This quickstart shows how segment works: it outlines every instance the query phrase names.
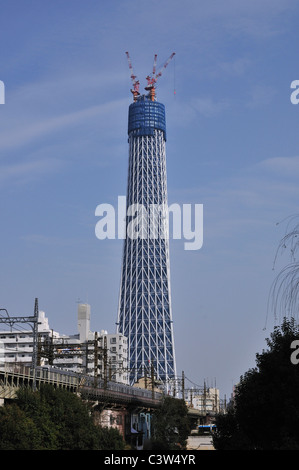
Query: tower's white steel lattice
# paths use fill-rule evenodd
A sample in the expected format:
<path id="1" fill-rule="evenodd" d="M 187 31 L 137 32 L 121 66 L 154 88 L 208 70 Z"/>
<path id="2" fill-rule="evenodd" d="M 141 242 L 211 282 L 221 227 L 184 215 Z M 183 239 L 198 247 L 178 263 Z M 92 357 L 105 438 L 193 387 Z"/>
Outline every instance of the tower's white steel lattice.
<path id="1" fill-rule="evenodd" d="M 130 384 L 134 383 L 140 378 L 150 374 L 153 366 L 156 378 L 166 382 L 176 376 L 176 369 L 171 304 L 169 252 L 167 190 L 165 141 L 166 139 L 165 110 L 163 104 L 153 101 L 143 95 L 130 105 L 128 131 L 129 141 L 129 162 L 127 192 L 127 200 L 126 237 L 124 241 L 118 314 L 117 331 L 128 337 L 128 356 L 130 371 Z"/>

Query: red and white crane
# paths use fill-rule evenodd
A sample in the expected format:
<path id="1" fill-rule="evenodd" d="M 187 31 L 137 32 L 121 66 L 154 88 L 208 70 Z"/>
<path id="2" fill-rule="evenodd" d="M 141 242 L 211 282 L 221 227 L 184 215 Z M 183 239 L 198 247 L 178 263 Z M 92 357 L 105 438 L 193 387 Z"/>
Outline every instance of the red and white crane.
<path id="1" fill-rule="evenodd" d="M 127 57 L 129 66 L 131 73 L 131 77 L 133 85 L 133 89 L 131 89 L 134 99 L 135 102 L 136 100 L 138 95 L 140 95 L 139 89 L 140 85 L 140 83 L 138 79 L 137 81 L 137 76 L 134 74 L 132 65 L 131 60 L 129 54 L 129 52 L 126 52 Z"/>
<path id="2" fill-rule="evenodd" d="M 160 69 L 158 73 L 156 73 L 157 54 L 155 53 L 152 73 L 146 77 L 147 83 L 145 90 L 149 91 L 150 96 L 152 101 L 156 100 L 155 99 L 155 95 L 156 83 L 158 79 L 162 74 L 165 69 L 175 54 L 175 52 L 173 52 Z M 126 52 L 127 57 L 131 73 L 131 77 L 133 85 L 133 89 L 131 89 L 135 102 L 138 95 L 140 95 L 139 89 L 140 83 L 133 71 L 131 60 L 128 52 Z"/>
<path id="3" fill-rule="evenodd" d="M 157 80 L 162 74 L 162 73 L 169 63 L 174 56 L 176 52 L 173 52 L 161 68 L 157 74 L 156 71 L 156 65 L 157 55 L 155 55 L 154 59 L 154 63 L 153 70 L 152 74 L 147 76 L 146 78 L 147 82 L 147 87 L 146 85 L 145 89 L 150 92 L 151 100 L 154 101 L 155 97 L 155 88 Z"/>

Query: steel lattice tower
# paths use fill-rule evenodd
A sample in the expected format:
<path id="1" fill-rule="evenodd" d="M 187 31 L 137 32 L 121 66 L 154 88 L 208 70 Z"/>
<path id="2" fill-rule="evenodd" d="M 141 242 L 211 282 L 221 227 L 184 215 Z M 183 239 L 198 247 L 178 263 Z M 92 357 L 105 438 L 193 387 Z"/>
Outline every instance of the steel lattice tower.
<path id="1" fill-rule="evenodd" d="M 129 159 L 127 197 L 126 237 L 124 241 L 118 315 L 117 330 L 128 338 L 128 357 L 130 369 L 130 384 L 135 383 L 139 378 L 149 375 L 153 366 L 156 379 L 166 382 L 176 376 L 176 371 L 171 304 L 168 223 L 167 183 L 166 174 L 166 154 L 165 150 L 166 134 L 165 109 L 164 105 L 154 100 L 153 94 L 137 96 L 129 107 L 128 127 Z M 131 206 L 134 217 L 128 215 L 128 210 Z M 132 232 L 132 220 L 135 224 Z"/>

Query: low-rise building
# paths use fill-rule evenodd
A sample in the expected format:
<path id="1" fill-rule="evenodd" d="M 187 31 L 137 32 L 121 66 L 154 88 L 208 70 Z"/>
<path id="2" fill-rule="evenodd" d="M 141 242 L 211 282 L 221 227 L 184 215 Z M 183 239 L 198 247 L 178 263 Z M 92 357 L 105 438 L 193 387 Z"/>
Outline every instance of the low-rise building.
<path id="1" fill-rule="evenodd" d="M 106 331 L 94 332 L 90 331 L 90 306 L 86 304 L 78 304 L 78 333 L 74 335 L 62 335 L 50 329 L 48 319 L 43 311 L 38 311 L 37 365 L 50 365 L 67 370 L 90 375 L 127 384 L 128 380 L 128 361 L 127 338 L 120 334 L 110 334 Z M 17 330 L 16 328 L 12 331 L 0 331 L 0 367 L 31 366 L 33 353 L 33 330 Z"/>
<path id="2" fill-rule="evenodd" d="M 203 390 L 189 390 L 187 401 L 188 405 L 202 412 L 203 414 L 212 415 L 220 412 L 220 406 L 219 389 L 215 388 L 208 388 L 204 387 Z"/>

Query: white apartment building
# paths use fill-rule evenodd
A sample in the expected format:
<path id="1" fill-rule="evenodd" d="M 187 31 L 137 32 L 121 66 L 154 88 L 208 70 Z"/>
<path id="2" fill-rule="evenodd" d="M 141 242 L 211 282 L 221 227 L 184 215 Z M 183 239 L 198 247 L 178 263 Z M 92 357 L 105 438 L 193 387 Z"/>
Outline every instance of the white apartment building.
<path id="1" fill-rule="evenodd" d="M 78 304 L 78 335 L 62 335 L 50 329 L 48 320 L 43 311 L 39 311 L 38 322 L 38 337 L 37 356 L 39 365 L 50 365 L 67 370 L 99 377 L 118 382 L 128 384 L 127 338 L 120 334 L 110 334 L 106 331 L 90 332 L 90 304 Z M 31 366 L 33 349 L 33 330 L 19 330 L 15 329 L 10 331 L 0 331 L 0 367 L 9 366 Z"/>
<path id="2" fill-rule="evenodd" d="M 0 331 L 0 367 L 3 367 L 4 364 L 9 365 L 16 365 L 31 366 L 32 362 L 33 344 L 33 333 L 32 329 L 26 330 L 23 326 L 21 330 L 15 327 L 9 331 Z M 57 339 L 60 335 L 49 328 L 48 320 L 43 311 L 39 311 L 38 320 L 38 331 L 41 341 L 44 341 L 51 336 Z"/>
<path id="3" fill-rule="evenodd" d="M 220 404 L 219 389 L 215 388 L 207 388 L 200 392 L 196 390 L 192 391 L 189 391 L 188 396 L 187 402 L 195 409 L 197 409 L 203 412 L 208 414 L 219 413 L 220 409 Z"/>
<path id="4" fill-rule="evenodd" d="M 102 330 L 99 335 L 99 344 L 100 348 L 99 363 L 99 374 L 102 378 L 108 371 L 108 378 L 114 381 L 129 384 L 128 357 L 128 347 L 127 338 L 121 334 L 110 334 L 106 331 Z M 105 352 L 107 349 L 107 356 Z"/>

